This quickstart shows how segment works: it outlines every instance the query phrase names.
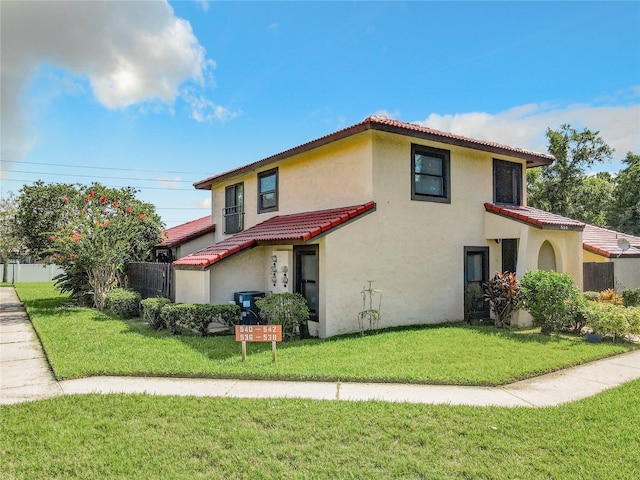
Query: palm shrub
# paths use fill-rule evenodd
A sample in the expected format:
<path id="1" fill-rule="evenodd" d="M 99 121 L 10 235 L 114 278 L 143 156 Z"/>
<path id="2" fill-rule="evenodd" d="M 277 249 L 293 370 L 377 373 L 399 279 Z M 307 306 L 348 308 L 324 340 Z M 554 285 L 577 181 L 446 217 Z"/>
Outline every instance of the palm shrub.
<path id="1" fill-rule="evenodd" d="M 297 293 L 280 293 L 270 295 L 256 301 L 256 304 L 260 311 L 260 316 L 270 324 L 277 324 L 282 325 L 283 337 L 286 340 L 294 337 L 299 330 L 300 325 L 305 324 L 309 318 L 309 309 L 306 301 L 304 297 Z"/>
<path id="2" fill-rule="evenodd" d="M 511 272 L 503 272 L 505 273 L 496 272 L 493 278 L 484 284 L 484 299 L 489 302 L 490 308 L 494 314 L 495 326 L 499 328 L 509 326 L 512 313 L 518 310 L 522 294 L 519 282 L 517 281 L 515 273 Z"/>
<path id="3" fill-rule="evenodd" d="M 609 303 L 616 305 L 622 305 L 623 301 L 622 296 L 616 293 L 614 289 L 607 289 L 599 292 L 599 301 Z"/>
<path id="4" fill-rule="evenodd" d="M 546 334 L 559 331 L 563 328 L 570 326 L 579 308 L 581 294 L 575 285 L 571 276 L 567 273 L 558 273 L 554 271 L 539 270 L 534 272 L 528 271 L 522 279 L 520 283 L 522 295 L 521 306 L 532 315 L 535 325 L 541 327 L 541 333 Z"/>

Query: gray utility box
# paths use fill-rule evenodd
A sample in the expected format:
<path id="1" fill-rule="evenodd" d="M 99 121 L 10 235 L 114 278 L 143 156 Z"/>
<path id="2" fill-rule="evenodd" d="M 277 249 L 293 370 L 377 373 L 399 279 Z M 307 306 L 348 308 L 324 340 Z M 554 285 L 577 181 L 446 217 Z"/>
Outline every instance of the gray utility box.
<path id="1" fill-rule="evenodd" d="M 265 297 L 265 292 L 255 291 L 234 292 L 234 301 L 241 308 L 242 314 L 240 324 L 252 324 L 254 325 L 262 322 L 259 316 L 259 310 L 255 302 L 259 299 Z"/>

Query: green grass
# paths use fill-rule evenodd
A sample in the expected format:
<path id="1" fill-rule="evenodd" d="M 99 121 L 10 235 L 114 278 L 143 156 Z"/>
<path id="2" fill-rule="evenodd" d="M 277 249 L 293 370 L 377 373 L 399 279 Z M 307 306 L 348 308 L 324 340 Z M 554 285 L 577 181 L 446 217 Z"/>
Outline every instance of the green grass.
<path id="1" fill-rule="evenodd" d="M 509 332 L 488 327 L 454 326 L 436 326 L 395 329 L 361 337 L 356 335 L 323 340 L 313 339 L 278 344 L 278 364 L 271 363 L 271 344 L 249 344 L 247 361 L 242 363 L 239 344 L 231 337 L 214 337 L 204 338 L 188 335 L 171 336 L 165 332 L 156 332 L 139 320 L 125 321 L 88 309 L 65 305 L 66 298 L 61 296 L 48 284 L 20 284 L 17 288 L 44 346 L 48 358 L 58 379 L 66 379 L 97 375 L 127 375 L 217 377 L 304 380 L 325 380 L 482 385 L 498 385 L 626 351 L 635 347 L 628 343 L 589 344 L 581 338 L 545 336 L 532 332 Z"/>
<path id="2" fill-rule="evenodd" d="M 0 452 L 0 478 L 13 479 L 54 478 L 291 479 L 306 478 L 419 479 L 479 478 L 504 479 L 627 479 L 638 478 L 640 463 L 640 438 L 637 420 L 640 416 L 640 380 L 587 399 L 558 407 L 539 409 L 519 408 L 515 409 L 360 402 L 157 397 L 143 395 L 71 396 L 30 403 L 1 407 Z"/>

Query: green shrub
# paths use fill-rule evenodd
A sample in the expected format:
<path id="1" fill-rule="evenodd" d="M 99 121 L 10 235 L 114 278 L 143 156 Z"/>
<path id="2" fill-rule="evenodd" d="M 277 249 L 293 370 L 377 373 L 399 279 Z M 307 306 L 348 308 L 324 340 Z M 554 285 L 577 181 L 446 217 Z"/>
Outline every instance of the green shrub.
<path id="1" fill-rule="evenodd" d="M 158 297 L 160 298 L 148 298 L 141 301 L 143 319 L 151 326 L 156 329 L 161 329 L 164 325 L 160 315 L 163 307 L 172 302 L 167 298 Z"/>
<path id="2" fill-rule="evenodd" d="M 630 289 L 624 290 L 622 294 L 623 300 L 623 304 L 628 307 L 635 307 L 640 306 L 640 288 L 636 288 L 634 289 Z"/>
<path id="3" fill-rule="evenodd" d="M 569 324 L 567 327 L 574 333 L 580 333 L 587 324 L 588 317 L 587 312 L 589 301 L 583 296 L 579 296 L 574 306 L 575 310 Z"/>
<path id="4" fill-rule="evenodd" d="M 532 315 L 535 325 L 541 327 L 541 333 L 546 334 L 559 331 L 564 328 L 570 327 L 575 318 L 576 313 L 579 309 L 579 303 L 581 295 L 574 283 L 572 277 L 567 273 L 558 273 L 554 271 L 539 270 L 534 272 L 528 271 L 520 282 L 522 295 L 521 306 Z"/>
<path id="5" fill-rule="evenodd" d="M 239 306 L 235 305 L 186 304 L 169 304 L 164 306 L 161 310 L 160 316 L 165 327 L 174 334 L 178 332 L 179 327 L 185 328 L 197 331 L 202 336 L 207 335 L 208 327 L 211 322 L 216 321 L 232 327 L 240 321 L 241 310 Z"/>
<path id="6" fill-rule="evenodd" d="M 282 325 L 283 333 L 283 339 L 291 339 L 299 330 L 299 326 L 306 323 L 309 318 L 309 311 L 307 303 L 305 299 L 302 295 L 295 293 L 283 293 L 279 294 L 273 294 L 255 301 L 260 311 L 260 316 L 270 324 L 278 324 Z"/>
<path id="7" fill-rule="evenodd" d="M 626 308 L 627 320 L 629 325 L 629 329 L 628 333 L 638 335 L 640 335 L 640 306 Z"/>
<path id="8" fill-rule="evenodd" d="M 195 330 L 202 336 L 206 336 L 208 332 L 208 327 L 211 322 L 216 322 L 224 324 L 231 327 L 239 323 L 241 316 L 241 310 L 239 306 L 235 305 L 222 305 L 200 304 L 192 304 L 186 316 L 185 327 Z"/>
<path id="9" fill-rule="evenodd" d="M 113 314 L 122 318 L 127 318 L 138 317 L 140 314 L 140 307 L 141 297 L 139 293 L 132 290 L 117 288 L 110 291 L 105 298 L 105 308 Z"/>
<path id="10" fill-rule="evenodd" d="M 516 278 L 515 273 L 511 272 L 505 272 L 503 273 L 497 272 L 491 280 L 484 284 L 484 299 L 489 302 L 490 307 L 494 314 L 495 326 L 501 328 L 510 325 L 510 319 L 513 312 L 517 311 L 521 296 L 521 292 L 520 285 Z"/>
<path id="11" fill-rule="evenodd" d="M 582 293 L 584 297 L 587 301 L 600 301 L 600 294 L 599 292 L 591 291 L 586 291 Z"/>
<path id="12" fill-rule="evenodd" d="M 613 337 L 614 341 L 618 337 L 622 337 L 626 334 L 631 333 L 632 329 L 629 320 L 631 316 L 626 313 L 627 309 L 621 306 L 606 302 L 590 302 L 586 311 L 587 319 L 587 324 L 592 328 L 594 332 L 604 336 L 608 335 Z"/>

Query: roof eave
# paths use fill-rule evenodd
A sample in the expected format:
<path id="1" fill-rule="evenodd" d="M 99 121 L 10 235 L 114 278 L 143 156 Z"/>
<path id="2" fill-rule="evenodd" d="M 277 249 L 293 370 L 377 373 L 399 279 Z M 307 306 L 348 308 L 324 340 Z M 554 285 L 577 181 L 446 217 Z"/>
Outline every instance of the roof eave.
<path id="1" fill-rule="evenodd" d="M 373 130 L 396 134 L 441 143 L 479 150 L 495 154 L 520 158 L 526 161 L 526 167 L 530 168 L 552 164 L 554 156 L 510 148 L 496 144 L 492 145 L 457 135 L 447 135 L 433 131 L 416 130 L 399 125 L 389 124 L 369 117 L 362 122 L 277 154 L 247 165 L 205 179 L 192 184 L 197 189 L 210 190 L 213 185 L 224 181 L 230 178 L 258 170 L 280 160 L 294 156 L 354 135 L 369 130 Z"/>
<path id="2" fill-rule="evenodd" d="M 173 248 L 200 237 L 204 235 L 215 231 L 215 224 L 211 224 L 211 225 L 196 232 L 191 233 L 187 235 L 179 237 L 173 240 L 167 240 L 155 245 L 154 248 L 158 249 L 165 248 Z"/>

